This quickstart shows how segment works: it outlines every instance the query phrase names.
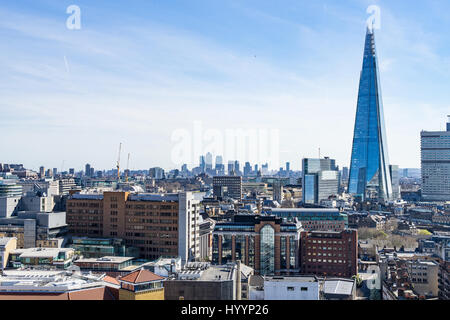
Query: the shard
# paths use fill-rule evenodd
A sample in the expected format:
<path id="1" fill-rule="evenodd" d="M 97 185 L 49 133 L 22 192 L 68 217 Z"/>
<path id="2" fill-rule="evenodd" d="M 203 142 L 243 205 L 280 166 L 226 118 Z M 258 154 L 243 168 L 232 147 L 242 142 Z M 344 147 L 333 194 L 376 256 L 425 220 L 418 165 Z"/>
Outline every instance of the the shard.
<path id="1" fill-rule="evenodd" d="M 377 57 L 375 45 L 374 31 L 368 28 L 366 34 L 363 63 L 360 79 L 352 152 L 348 188 L 349 193 L 363 200 L 370 200 L 387 201 L 392 199 L 392 189 L 385 127 Z"/>

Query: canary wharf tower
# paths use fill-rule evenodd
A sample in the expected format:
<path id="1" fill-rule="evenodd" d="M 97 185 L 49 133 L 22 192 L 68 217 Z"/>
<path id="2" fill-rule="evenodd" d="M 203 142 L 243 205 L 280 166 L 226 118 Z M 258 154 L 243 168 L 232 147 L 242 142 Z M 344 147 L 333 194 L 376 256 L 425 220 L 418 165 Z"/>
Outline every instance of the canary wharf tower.
<path id="1" fill-rule="evenodd" d="M 352 152 L 349 177 L 348 190 L 349 193 L 364 200 L 371 199 L 381 201 L 387 201 L 391 199 L 392 195 L 392 188 L 385 128 L 377 57 L 375 45 L 374 31 L 368 28 L 366 34 L 363 63 L 360 79 Z"/>

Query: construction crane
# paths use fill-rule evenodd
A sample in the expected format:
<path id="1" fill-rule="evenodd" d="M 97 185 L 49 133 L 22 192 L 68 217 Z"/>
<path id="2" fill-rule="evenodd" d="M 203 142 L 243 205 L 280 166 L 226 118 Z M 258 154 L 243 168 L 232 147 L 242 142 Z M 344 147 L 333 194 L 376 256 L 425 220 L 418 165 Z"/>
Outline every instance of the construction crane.
<path id="1" fill-rule="evenodd" d="M 122 143 L 120 143 L 119 148 L 118 158 L 117 163 L 117 180 L 120 181 L 120 159 L 121 151 Z"/>
<path id="2" fill-rule="evenodd" d="M 129 167 L 130 157 L 130 153 L 128 153 L 127 167 L 126 174 L 126 182 L 128 182 L 129 174 Z"/>

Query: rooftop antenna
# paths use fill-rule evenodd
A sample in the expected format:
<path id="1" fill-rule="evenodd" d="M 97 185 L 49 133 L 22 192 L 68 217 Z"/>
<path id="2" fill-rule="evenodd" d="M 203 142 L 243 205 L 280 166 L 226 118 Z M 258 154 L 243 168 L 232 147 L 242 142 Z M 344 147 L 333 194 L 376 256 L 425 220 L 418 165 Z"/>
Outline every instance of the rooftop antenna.
<path id="1" fill-rule="evenodd" d="M 319 146 L 318 150 L 319 156 L 319 160 L 321 157 L 321 150 Z"/>

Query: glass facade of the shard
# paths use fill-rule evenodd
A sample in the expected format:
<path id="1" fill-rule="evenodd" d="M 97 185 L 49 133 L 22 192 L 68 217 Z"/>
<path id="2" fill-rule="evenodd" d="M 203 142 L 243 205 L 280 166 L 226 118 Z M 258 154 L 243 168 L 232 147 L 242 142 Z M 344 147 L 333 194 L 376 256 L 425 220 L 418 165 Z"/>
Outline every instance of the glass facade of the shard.
<path id="1" fill-rule="evenodd" d="M 373 31 L 367 30 L 364 52 L 363 65 L 360 80 L 353 143 L 348 186 L 348 192 L 352 194 L 360 197 L 364 200 L 371 198 L 386 201 L 392 199 L 392 189 L 385 128 L 378 67 L 374 35 Z"/>

